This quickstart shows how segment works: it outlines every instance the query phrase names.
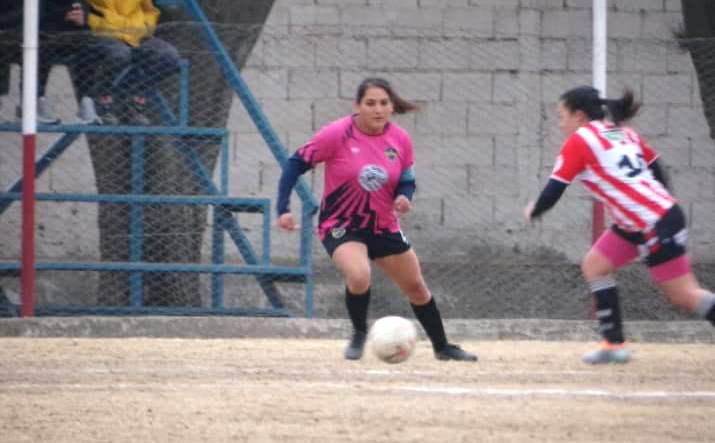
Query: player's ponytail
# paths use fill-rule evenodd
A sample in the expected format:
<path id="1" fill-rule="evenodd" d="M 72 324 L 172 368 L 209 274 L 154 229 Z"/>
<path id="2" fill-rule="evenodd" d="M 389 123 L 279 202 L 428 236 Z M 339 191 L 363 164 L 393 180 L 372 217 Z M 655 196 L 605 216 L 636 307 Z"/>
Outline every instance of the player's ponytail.
<path id="1" fill-rule="evenodd" d="M 610 118 L 616 125 L 620 125 L 621 123 L 630 119 L 635 116 L 640 108 L 641 104 L 635 101 L 633 91 L 627 88 L 620 99 L 610 99 L 604 100 L 604 104 L 607 106 Z"/>
<path id="2" fill-rule="evenodd" d="M 362 81 L 358 88 L 356 96 L 356 103 L 360 103 L 369 87 L 377 87 L 383 89 L 387 94 L 393 105 L 394 114 L 402 114 L 418 110 L 419 106 L 400 97 L 394 90 L 386 79 L 375 77 L 373 78 L 367 78 Z"/>
<path id="3" fill-rule="evenodd" d="M 610 118 L 615 124 L 619 125 L 623 122 L 635 116 L 640 107 L 640 103 L 635 102 L 632 90 L 626 89 L 622 97 L 618 99 L 601 99 L 598 90 L 590 86 L 579 86 L 568 91 L 561 95 L 560 99 L 566 108 L 573 112 L 579 110 L 583 111 L 587 115 L 590 120 L 600 120 L 606 118 L 606 110 Z"/>

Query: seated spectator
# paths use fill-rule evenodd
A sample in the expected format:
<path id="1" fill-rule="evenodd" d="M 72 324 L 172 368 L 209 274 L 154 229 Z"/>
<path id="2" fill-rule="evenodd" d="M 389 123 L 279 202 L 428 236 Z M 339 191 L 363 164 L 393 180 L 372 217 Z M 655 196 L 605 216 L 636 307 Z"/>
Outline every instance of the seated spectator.
<path id="1" fill-rule="evenodd" d="M 88 79 L 80 64 L 74 63 L 78 54 L 82 49 L 89 34 L 77 34 L 77 32 L 87 29 L 85 8 L 79 0 L 46 0 L 40 3 L 39 31 L 37 122 L 43 124 L 56 124 L 60 122 L 46 93 L 51 67 L 56 64 L 67 64 L 80 99 L 78 116 L 83 123 L 92 123 L 98 119 L 93 102 L 88 95 Z M 9 91 L 9 82 L 10 64 L 15 63 L 22 65 L 22 43 L 23 7 L 22 0 L 14 0 L 7 3 L 8 9 L 0 21 L 0 28 L 3 32 L 3 55 L 0 61 L 0 95 L 6 95 Z M 21 101 L 16 108 L 16 115 L 19 119 L 22 114 Z"/>
<path id="2" fill-rule="evenodd" d="M 85 54 L 85 64 L 99 71 L 97 79 L 98 112 L 104 124 L 119 124 L 119 115 L 126 116 L 127 123 L 142 125 L 151 124 L 146 116 L 145 92 L 156 87 L 163 80 L 178 71 L 180 58 L 177 49 L 165 40 L 153 36 L 160 13 L 150 0 L 88 0 L 90 11 L 88 20 L 89 26 L 97 37 L 89 46 Z M 124 74 L 117 86 L 113 87 L 119 73 Z M 122 72 L 126 67 L 130 67 L 128 72 Z"/>
<path id="3" fill-rule="evenodd" d="M 66 64 L 70 68 L 77 93 L 80 98 L 78 116 L 82 123 L 92 123 L 99 122 L 94 105 L 90 95 L 93 82 L 91 78 L 92 72 L 86 68 L 82 61 L 82 53 L 91 41 L 92 35 L 88 32 L 86 5 L 77 0 L 44 0 L 40 20 L 41 41 L 38 77 L 38 111 L 44 107 L 48 112 L 52 112 L 51 104 L 47 101 L 45 91 L 51 67 L 55 64 Z"/>
<path id="4" fill-rule="evenodd" d="M 10 84 L 11 64 L 20 64 L 21 54 L 21 40 L 22 36 L 18 24 L 22 22 L 22 17 L 15 15 L 20 13 L 11 8 L 0 14 L 0 96 L 8 96 L 10 89 Z M 22 8 L 22 0 L 17 1 Z"/>

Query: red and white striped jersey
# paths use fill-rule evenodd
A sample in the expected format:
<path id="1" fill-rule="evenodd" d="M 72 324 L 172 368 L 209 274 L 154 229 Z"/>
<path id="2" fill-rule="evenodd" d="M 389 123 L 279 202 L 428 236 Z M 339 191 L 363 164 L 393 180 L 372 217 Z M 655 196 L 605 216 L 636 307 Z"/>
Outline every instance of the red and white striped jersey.
<path id="1" fill-rule="evenodd" d="M 656 180 L 648 167 L 657 157 L 655 151 L 631 128 L 617 126 L 607 121 L 593 121 L 581 127 L 566 140 L 556 161 L 551 177 L 567 184 L 578 178 L 594 196 L 605 204 L 612 219 L 622 228 L 629 231 L 648 231 L 675 204 L 675 200 L 660 182 Z"/>

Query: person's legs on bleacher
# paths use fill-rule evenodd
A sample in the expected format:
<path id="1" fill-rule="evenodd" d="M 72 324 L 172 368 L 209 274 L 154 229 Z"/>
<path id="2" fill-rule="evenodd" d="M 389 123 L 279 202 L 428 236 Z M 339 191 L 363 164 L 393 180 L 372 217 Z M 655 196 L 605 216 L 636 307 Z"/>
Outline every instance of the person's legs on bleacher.
<path id="1" fill-rule="evenodd" d="M 92 38 L 78 57 L 77 64 L 80 68 L 79 75 L 83 80 L 93 82 L 90 86 L 86 87 L 87 96 L 96 96 L 97 112 L 103 125 L 119 125 L 118 105 L 120 98 L 115 96 L 118 92 L 120 96 L 122 91 L 115 91 L 113 85 L 115 78 L 123 69 L 131 63 L 131 47 L 122 41 L 113 38 L 97 36 Z"/>
<path id="2" fill-rule="evenodd" d="M 126 85 L 129 97 L 127 109 L 129 113 L 129 120 L 136 124 L 150 124 L 146 114 L 146 92 L 158 88 L 160 83 L 169 76 L 176 74 L 179 70 L 180 57 L 177 49 L 170 43 L 160 38 L 152 37 L 141 42 L 140 46 L 132 49 L 132 64 L 134 68 L 127 76 L 126 81 L 122 83 Z"/>

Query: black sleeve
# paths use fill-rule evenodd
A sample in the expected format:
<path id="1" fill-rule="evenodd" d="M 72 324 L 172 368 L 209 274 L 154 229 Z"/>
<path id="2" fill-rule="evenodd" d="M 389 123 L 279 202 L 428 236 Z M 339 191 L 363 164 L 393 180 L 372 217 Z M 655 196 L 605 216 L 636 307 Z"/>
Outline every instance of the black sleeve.
<path id="1" fill-rule="evenodd" d="M 655 179 L 659 181 L 664 187 L 670 191 L 670 188 L 667 175 L 664 170 L 660 165 L 658 159 L 655 159 L 648 167 L 650 168 Z"/>
<path id="2" fill-rule="evenodd" d="M 289 211 L 290 195 L 299 177 L 312 167 L 304 161 L 296 152 L 292 157 L 289 158 L 282 172 L 279 183 L 277 202 L 277 213 L 279 216 Z"/>
<path id="3" fill-rule="evenodd" d="M 550 179 L 546 186 L 545 186 L 536 202 L 531 214 L 532 219 L 540 216 L 554 206 L 563 194 L 568 185 L 568 184 L 554 179 Z"/>
<path id="4" fill-rule="evenodd" d="M 0 30 L 18 30 L 23 28 L 23 10 L 24 6 L 22 0 L 7 0 L 0 3 L 3 10 L 0 14 Z"/>
<path id="5" fill-rule="evenodd" d="M 414 193 L 416 189 L 416 185 L 415 181 L 400 181 L 397 186 L 394 193 L 394 198 L 400 195 L 404 195 L 406 197 L 411 201 L 413 197 Z"/>
<path id="6" fill-rule="evenodd" d="M 75 31 L 84 29 L 88 29 L 88 9 L 84 0 L 42 0 L 40 3 L 40 30 L 44 32 Z M 84 11 L 85 22 L 83 26 L 79 26 L 64 19 L 66 14 L 72 10 L 75 3 Z"/>

